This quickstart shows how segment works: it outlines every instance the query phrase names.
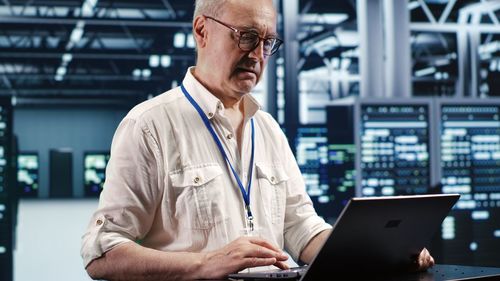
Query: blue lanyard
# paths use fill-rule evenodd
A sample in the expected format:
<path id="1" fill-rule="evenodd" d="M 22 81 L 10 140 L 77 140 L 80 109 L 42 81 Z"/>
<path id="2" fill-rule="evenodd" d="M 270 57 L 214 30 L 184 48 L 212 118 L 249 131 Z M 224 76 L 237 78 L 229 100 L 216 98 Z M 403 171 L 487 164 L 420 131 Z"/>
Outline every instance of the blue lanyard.
<path id="1" fill-rule="evenodd" d="M 246 191 L 238 175 L 232 165 L 226 153 L 220 140 L 207 117 L 196 101 L 192 97 L 185 88 L 183 84 L 181 84 L 181 88 L 184 94 L 189 101 L 197 111 L 208 130 L 211 134 L 220 151 L 222 155 L 225 159 L 229 166 L 240 189 L 244 201 L 250 228 L 253 230 L 253 218 L 252 213 L 250 207 L 250 195 L 252 179 L 252 175 L 254 159 L 254 122 L 252 117 L 251 121 L 251 144 L 252 142 L 251 157 L 249 171 L 249 177 Z"/>

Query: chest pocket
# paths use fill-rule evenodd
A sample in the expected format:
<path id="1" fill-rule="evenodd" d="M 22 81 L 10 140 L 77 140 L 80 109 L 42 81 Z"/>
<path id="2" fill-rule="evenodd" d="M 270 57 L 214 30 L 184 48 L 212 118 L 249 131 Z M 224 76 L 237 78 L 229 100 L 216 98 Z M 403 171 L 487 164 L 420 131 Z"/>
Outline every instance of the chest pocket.
<path id="1" fill-rule="evenodd" d="M 187 227 L 193 229 L 210 229 L 216 224 L 223 220 L 223 214 L 221 209 L 224 194 L 222 191 L 222 170 L 218 164 L 214 163 L 205 164 L 185 167 L 184 169 L 170 172 L 169 175 L 176 197 L 175 208 L 175 217 L 181 227 Z"/>
<path id="2" fill-rule="evenodd" d="M 266 207 L 266 212 L 273 224 L 282 224 L 284 221 L 284 216 L 286 204 L 286 183 L 289 178 L 282 165 L 276 164 L 271 165 L 260 163 L 256 163 L 256 174 L 259 184 L 260 191 Z"/>

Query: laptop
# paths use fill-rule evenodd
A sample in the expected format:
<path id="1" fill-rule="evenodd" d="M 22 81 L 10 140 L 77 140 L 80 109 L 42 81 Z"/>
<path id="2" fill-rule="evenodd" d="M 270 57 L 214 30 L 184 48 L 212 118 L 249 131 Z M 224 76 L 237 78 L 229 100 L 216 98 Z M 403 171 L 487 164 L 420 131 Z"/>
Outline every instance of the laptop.
<path id="1" fill-rule="evenodd" d="M 345 274 L 362 273 L 373 274 L 387 272 L 403 271 L 409 269 L 414 259 L 428 243 L 460 196 L 456 194 L 434 194 L 429 195 L 395 196 L 352 198 L 344 208 L 333 227 L 332 232 L 314 259 L 308 266 L 283 270 L 278 270 L 255 272 L 245 272 L 228 275 L 232 279 L 256 280 L 261 279 L 292 279 L 304 281 L 313 280 L 321 280 L 328 276 L 335 276 L 335 274 Z"/>

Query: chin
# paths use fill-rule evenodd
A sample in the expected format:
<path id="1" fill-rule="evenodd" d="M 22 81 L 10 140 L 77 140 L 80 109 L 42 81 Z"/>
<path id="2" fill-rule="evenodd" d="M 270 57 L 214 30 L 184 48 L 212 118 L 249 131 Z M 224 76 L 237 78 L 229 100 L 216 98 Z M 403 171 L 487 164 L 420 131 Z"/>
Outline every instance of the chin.
<path id="1" fill-rule="evenodd" d="M 235 88 L 238 92 L 245 93 L 245 94 L 250 92 L 255 88 L 256 84 L 257 83 L 251 82 L 247 82 L 245 83 L 238 83 Z"/>

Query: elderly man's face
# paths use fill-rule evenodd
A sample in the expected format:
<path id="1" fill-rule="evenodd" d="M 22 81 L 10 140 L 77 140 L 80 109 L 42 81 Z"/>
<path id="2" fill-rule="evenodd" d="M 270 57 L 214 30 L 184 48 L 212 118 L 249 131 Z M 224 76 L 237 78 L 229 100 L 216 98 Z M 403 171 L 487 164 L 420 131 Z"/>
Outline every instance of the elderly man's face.
<path id="1" fill-rule="evenodd" d="M 262 42 L 253 51 L 243 51 L 238 47 L 239 35 L 228 28 L 210 19 L 206 19 L 213 36 L 209 40 L 207 47 L 208 60 L 213 70 L 212 77 L 217 88 L 228 94 L 244 95 L 252 90 L 260 79 L 265 65 L 267 61 L 267 57 L 263 54 L 262 46 Z M 234 0 L 229 2 L 223 8 L 223 12 L 217 19 L 226 24 L 234 27 L 241 31 L 245 32 L 252 31 L 258 33 L 261 38 L 276 37 L 276 17 L 274 8 L 271 0 Z"/>

